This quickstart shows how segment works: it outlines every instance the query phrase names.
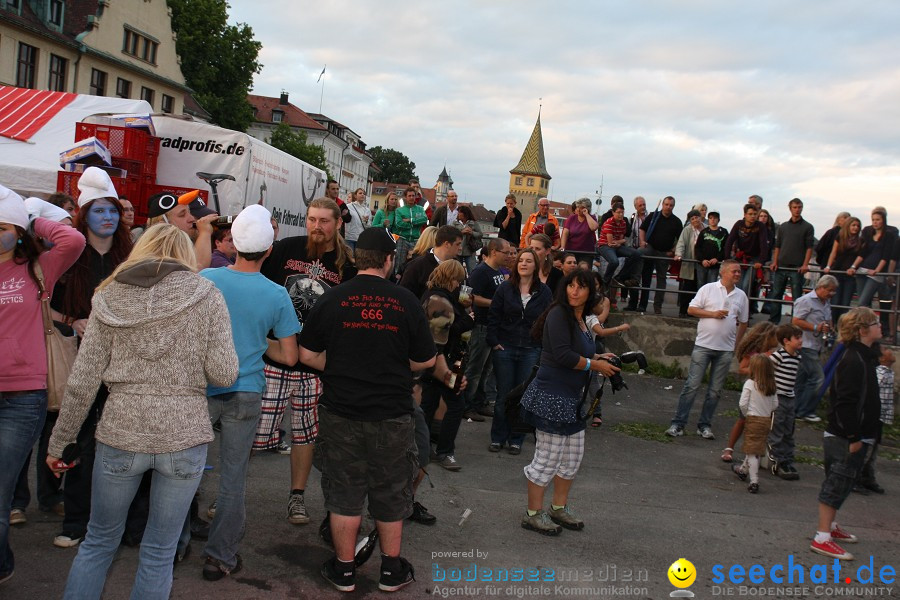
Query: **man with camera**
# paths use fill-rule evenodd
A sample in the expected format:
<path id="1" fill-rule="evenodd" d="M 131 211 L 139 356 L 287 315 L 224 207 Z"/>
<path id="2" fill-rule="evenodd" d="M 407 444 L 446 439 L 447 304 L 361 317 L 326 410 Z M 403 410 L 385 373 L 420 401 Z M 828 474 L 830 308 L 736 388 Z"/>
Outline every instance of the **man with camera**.
<path id="1" fill-rule="evenodd" d="M 671 437 L 682 436 L 694 401 L 708 366 L 710 371 L 707 393 L 698 422 L 697 435 L 709 440 L 715 439 L 711 424 L 732 359 L 734 351 L 746 330 L 749 317 L 749 302 L 747 296 L 737 285 L 741 277 L 741 267 L 737 261 L 729 259 L 723 262 L 720 269 L 720 280 L 702 286 L 688 307 L 688 314 L 699 319 L 695 345 L 692 353 L 688 376 L 679 398 L 677 411 L 665 433 Z"/>
<path id="2" fill-rule="evenodd" d="M 837 279 L 831 275 L 823 275 L 817 282 L 815 289 L 801 296 L 794 301 L 792 323 L 803 330 L 803 339 L 800 354 L 800 365 L 795 383 L 796 413 L 797 417 L 813 423 L 822 421 L 815 413 L 819 398 L 818 392 L 824 380 L 824 372 L 819 356 L 827 340 L 829 348 L 834 339 L 830 299 L 835 295 L 838 285 Z"/>

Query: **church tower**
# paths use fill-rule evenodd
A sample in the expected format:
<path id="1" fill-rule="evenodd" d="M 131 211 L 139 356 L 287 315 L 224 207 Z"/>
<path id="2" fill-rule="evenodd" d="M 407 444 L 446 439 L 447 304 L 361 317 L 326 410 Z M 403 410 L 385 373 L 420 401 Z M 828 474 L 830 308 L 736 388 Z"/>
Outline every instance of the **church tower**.
<path id="1" fill-rule="evenodd" d="M 530 138 L 518 163 L 510 172 L 509 190 L 516 196 L 519 208 L 524 218 L 537 211 L 537 201 L 542 197 L 546 197 L 549 192 L 549 182 L 551 177 L 547 171 L 543 146 L 540 116 L 540 109 L 537 120 Z"/>
<path id="2" fill-rule="evenodd" d="M 438 178 L 434 188 L 436 192 L 436 196 L 435 203 L 438 205 L 446 201 L 449 191 L 453 189 L 453 181 L 446 169 L 445 165 Z"/>

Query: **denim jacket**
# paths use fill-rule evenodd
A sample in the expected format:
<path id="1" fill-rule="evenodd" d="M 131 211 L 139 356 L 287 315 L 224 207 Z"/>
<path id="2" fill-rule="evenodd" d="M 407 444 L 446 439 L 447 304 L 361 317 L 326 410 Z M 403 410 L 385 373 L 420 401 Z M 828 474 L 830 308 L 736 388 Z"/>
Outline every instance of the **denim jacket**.
<path id="1" fill-rule="evenodd" d="M 523 347 L 540 347 L 542 342 L 531 337 L 531 329 L 538 317 L 545 311 L 552 301 L 552 294 L 550 290 L 545 284 L 541 283 L 525 307 L 523 307 L 520 292 L 509 281 L 505 281 L 497 289 L 492 299 L 488 319 L 488 324 L 486 340 L 489 348 L 498 344 Z"/>

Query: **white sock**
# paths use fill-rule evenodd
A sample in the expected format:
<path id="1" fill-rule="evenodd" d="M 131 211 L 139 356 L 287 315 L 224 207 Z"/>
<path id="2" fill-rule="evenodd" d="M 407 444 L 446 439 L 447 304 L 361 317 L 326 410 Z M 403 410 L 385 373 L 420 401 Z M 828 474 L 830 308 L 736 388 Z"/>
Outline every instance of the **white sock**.
<path id="1" fill-rule="evenodd" d="M 825 543 L 831 540 L 831 536 L 830 532 L 825 532 L 817 531 L 815 537 L 815 543 Z"/>
<path id="2" fill-rule="evenodd" d="M 838 525 L 836 521 L 833 521 L 831 524 L 831 531 L 832 531 L 838 528 Z"/>

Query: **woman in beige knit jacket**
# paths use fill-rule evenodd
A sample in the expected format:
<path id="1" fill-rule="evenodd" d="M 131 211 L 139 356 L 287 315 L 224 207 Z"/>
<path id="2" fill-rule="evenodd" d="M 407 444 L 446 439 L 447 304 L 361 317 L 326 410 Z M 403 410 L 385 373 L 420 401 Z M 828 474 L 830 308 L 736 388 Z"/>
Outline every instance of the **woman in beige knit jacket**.
<path id="1" fill-rule="evenodd" d="M 147 229 L 130 255 L 95 292 L 89 321 L 68 385 L 63 405 L 48 446 L 48 466 L 59 474 L 75 459 L 67 449 L 73 442 L 102 380 L 109 388 L 110 394 L 96 432 L 97 446 L 94 468 L 91 514 L 87 535 L 71 567 L 64 598 L 98 599 L 124 529 L 127 513 L 145 471 L 152 470 L 151 504 L 131 599 L 168 599 L 172 581 L 172 566 L 179 534 L 204 468 L 208 443 L 214 439 L 205 396 L 207 384 L 224 387 L 232 384 L 238 375 L 238 362 L 233 343 L 228 310 L 221 294 L 212 283 L 196 274 L 194 251 L 188 236 L 173 226 L 160 224 Z"/>

